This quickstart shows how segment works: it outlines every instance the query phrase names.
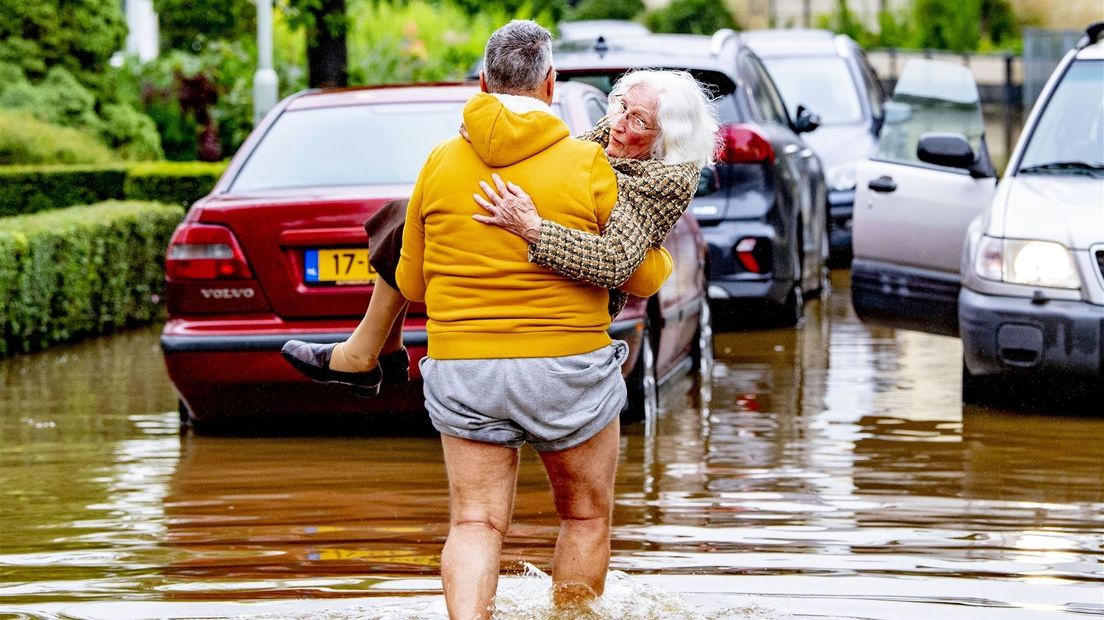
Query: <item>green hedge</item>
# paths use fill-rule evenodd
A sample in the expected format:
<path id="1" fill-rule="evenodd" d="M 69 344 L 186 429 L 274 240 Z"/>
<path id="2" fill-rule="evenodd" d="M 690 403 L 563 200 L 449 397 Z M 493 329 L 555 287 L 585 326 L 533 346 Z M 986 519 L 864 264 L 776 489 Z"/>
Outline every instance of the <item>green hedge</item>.
<path id="1" fill-rule="evenodd" d="M 124 189 L 125 197 L 130 200 L 149 200 L 180 205 L 186 208 L 196 201 L 209 193 L 225 169 L 227 163 L 188 162 L 180 163 L 157 162 L 133 165 L 129 168 Z"/>
<path id="2" fill-rule="evenodd" d="M 147 200 L 187 206 L 210 191 L 226 167 L 226 163 L 176 162 L 138 163 L 130 166 L 36 166 L 0 167 L 0 217 L 32 213 L 45 210 L 116 199 Z"/>
<path id="3" fill-rule="evenodd" d="M 88 206 L 79 206 L 21 216 L 0 218 L 0 356 L 37 350 L 86 335 L 106 333 L 124 327 L 151 321 L 160 316 L 164 254 L 172 232 L 183 217 L 183 209 L 174 205 L 114 201 Z"/>
<path id="4" fill-rule="evenodd" d="M 0 217 L 25 214 L 79 204 L 88 204 L 124 197 L 124 185 L 127 173 L 124 167 L 94 167 L 45 166 L 41 167 L 22 167 L 0 168 Z"/>

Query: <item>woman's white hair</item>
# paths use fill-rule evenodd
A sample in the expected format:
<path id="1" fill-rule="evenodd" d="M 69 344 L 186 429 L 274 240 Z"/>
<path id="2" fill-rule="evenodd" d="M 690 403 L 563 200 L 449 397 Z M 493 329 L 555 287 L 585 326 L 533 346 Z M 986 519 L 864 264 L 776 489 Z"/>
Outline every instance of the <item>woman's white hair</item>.
<path id="1" fill-rule="evenodd" d="M 619 112 L 619 97 L 637 87 L 647 88 L 656 98 L 658 103 L 656 121 L 659 131 L 652 148 L 652 157 L 671 165 L 692 162 L 704 166 L 711 164 L 718 145 L 716 112 L 708 93 L 687 71 L 653 70 L 639 70 L 624 75 L 614 85 L 609 97 L 611 114 Z"/>

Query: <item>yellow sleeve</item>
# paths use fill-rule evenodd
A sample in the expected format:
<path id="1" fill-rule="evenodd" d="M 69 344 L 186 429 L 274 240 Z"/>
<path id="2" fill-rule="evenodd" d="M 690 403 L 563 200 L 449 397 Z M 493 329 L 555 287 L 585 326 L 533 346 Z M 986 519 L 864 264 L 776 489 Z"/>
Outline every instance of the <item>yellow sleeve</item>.
<path id="1" fill-rule="evenodd" d="M 619 288 L 626 293 L 639 297 L 648 297 L 658 292 L 664 283 L 673 271 L 673 258 L 664 247 L 657 248 L 649 248 L 641 265 Z"/>
<path id="2" fill-rule="evenodd" d="M 430 166 L 431 156 L 420 172 L 407 207 L 400 257 L 396 270 L 395 279 L 404 298 L 416 302 L 425 302 L 426 284 L 424 274 L 424 260 L 425 242 L 424 223 L 422 219 L 422 207 L 423 185 L 426 168 Z"/>

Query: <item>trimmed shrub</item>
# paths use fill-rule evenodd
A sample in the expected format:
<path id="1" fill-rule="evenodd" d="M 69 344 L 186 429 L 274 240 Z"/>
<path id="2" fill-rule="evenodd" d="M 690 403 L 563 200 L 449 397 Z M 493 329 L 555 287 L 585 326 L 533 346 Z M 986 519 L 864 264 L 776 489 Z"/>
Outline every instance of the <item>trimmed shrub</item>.
<path id="1" fill-rule="evenodd" d="M 116 201 L 0 219 L 0 329 L 0 355 L 34 351 L 58 343 L 152 321 L 161 315 L 164 252 L 172 233 L 184 214 L 182 208 L 172 205 Z"/>
<path id="2" fill-rule="evenodd" d="M 113 199 L 124 198 L 124 185 L 127 173 L 124 167 L 14 167 L 6 169 L 0 168 L 0 217 L 18 215 Z"/>
<path id="3" fill-rule="evenodd" d="M 0 110 L 0 165 L 69 164 L 105 164 L 117 160 L 117 156 L 93 135 L 76 129 L 52 125 L 36 118 L 28 112 Z"/>
<path id="4" fill-rule="evenodd" d="M 646 24 L 654 33 L 685 33 L 710 35 L 722 28 L 741 29 L 723 0 L 674 0 L 667 6 L 646 14 Z"/>
<path id="5" fill-rule="evenodd" d="M 126 198 L 130 200 L 153 200 L 161 202 L 180 205 L 186 208 L 196 201 L 209 193 L 227 166 L 226 162 L 212 163 L 199 162 L 179 163 L 158 163 L 138 164 L 129 168 L 124 190 Z"/>

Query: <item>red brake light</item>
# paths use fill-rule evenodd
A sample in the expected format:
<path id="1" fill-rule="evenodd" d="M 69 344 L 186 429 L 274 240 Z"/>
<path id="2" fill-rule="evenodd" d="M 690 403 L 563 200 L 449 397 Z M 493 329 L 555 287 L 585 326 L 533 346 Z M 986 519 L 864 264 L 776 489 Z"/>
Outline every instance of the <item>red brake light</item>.
<path id="1" fill-rule="evenodd" d="M 253 274 L 236 239 L 230 230 L 221 226 L 188 224 L 182 224 L 175 232 L 170 242 L 165 265 L 166 274 L 170 279 L 187 280 L 218 279 L 235 279 L 252 278 Z"/>
<path id="2" fill-rule="evenodd" d="M 734 125 L 724 125 L 718 130 L 723 142 L 716 155 L 717 160 L 727 164 L 772 162 L 775 156 L 771 143 L 759 130 L 750 125 L 738 124 Z"/>
<path id="3" fill-rule="evenodd" d="M 752 273 L 761 274 L 767 273 L 771 270 L 772 260 L 772 251 L 770 241 L 763 237 L 746 237 L 739 240 L 733 248 L 733 255 L 745 270 Z"/>

